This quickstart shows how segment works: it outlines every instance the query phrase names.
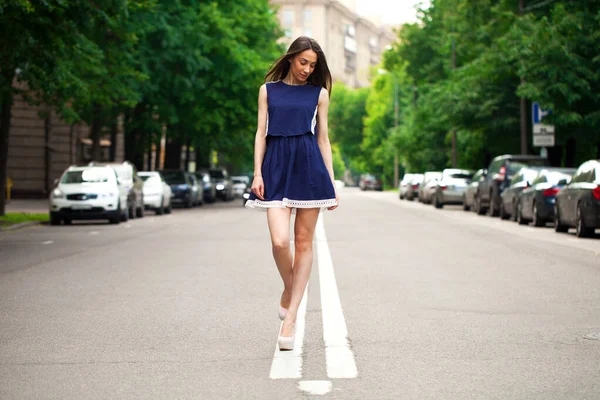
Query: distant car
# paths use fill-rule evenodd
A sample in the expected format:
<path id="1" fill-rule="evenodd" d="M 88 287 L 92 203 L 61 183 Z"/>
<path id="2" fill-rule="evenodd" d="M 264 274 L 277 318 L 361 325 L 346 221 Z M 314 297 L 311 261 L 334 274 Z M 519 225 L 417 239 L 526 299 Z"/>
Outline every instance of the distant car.
<path id="1" fill-rule="evenodd" d="M 487 169 L 478 169 L 475 173 L 463 194 L 462 205 L 463 203 L 463 210 L 468 211 L 473 207 L 475 194 L 478 188 L 479 184 L 485 177 L 487 173 Z"/>
<path id="2" fill-rule="evenodd" d="M 398 186 L 399 194 L 399 199 L 402 199 L 401 200 L 405 198 L 408 191 L 408 189 L 415 175 L 416 174 L 410 173 L 406 173 L 403 177 Z"/>
<path id="3" fill-rule="evenodd" d="M 517 221 L 517 208 L 520 194 L 525 189 L 531 186 L 531 183 L 540 171 L 546 167 L 522 167 L 512 178 L 508 187 L 501 193 L 500 216 L 501 219 L 507 219 L 511 218 L 515 221 Z"/>
<path id="4" fill-rule="evenodd" d="M 558 232 L 566 232 L 571 227 L 575 227 L 577 236 L 582 237 L 593 236 L 595 229 L 600 228 L 600 160 L 591 160 L 584 163 L 579 167 L 569 183 L 557 194 L 555 207 L 555 230 Z"/>
<path id="5" fill-rule="evenodd" d="M 56 182 L 56 186 L 52 191 L 49 198 L 50 225 L 59 225 L 62 221 L 66 225 L 71 224 L 73 220 L 83 220 L 106 219 L 111 223 L 117 224 L 121 221 L 127 221 L 129 217 L 129 209 L 127 205 L 128 193 L 124 187 L 118 184 L 115 170 L 107 166 L 70 166 Z"/>
<path id="6" fill-rule="evenodd" d="M 378 176 L 373 174 L 368 173 L 360 175 L 359 186 L 360 190 L 364 191 L 368 190 L 372 190 L 383 191 L 383 182 Z"/>
<path id="7" fill-rule="evenodd" d="M 210 175 L 212 180 L 215 182 L 216 186 L 217 197 L 218 197 L 225 201 L 233 200 L 233 190 L 232 183 L 227 170 L 223 168 L 215 168 L 208 171 Z"/>
<path id="8" fill-rule="evenodd" d="M 542 169 L 531 183 L 530 187 L 525 188 L 520 194 L 516 213 L 519 224 L 525 224 L 531 221 L 535 227 L 545 226 L 547 222 L 554 220 L 554 208 L 556 196 L 561 189 L 569 182 L 576 171 L 575 169 L 557 168 Z"/>
<path id="9" fill-rule="evenodd" d="M 411 179 L 410 183 L 407 187 L 405 198 L 410 201 L 411 201 L 419 195 L 419 189 L 424 179 L 424 175 L 422 174 L 414 174 L 413 178 Z"/>
<path id="10" fill-rule="evenodd" d="M 488 172 L 485 178 L 479 183 L 474 202 L 474 210 L 481 215 L 488 211 L 490 216 L 499 216 L 501 196 L 504 189 L 508 187 L 513 176 L 521 168 L 525 166 L 549 166 L 549 162 L 547 158 L 539 156 L 527 155 L 502 155 L 494 158 L 491 162 L 487 169 Z"/>
<path id="11" fill-rule="evenodd" d="M 418 196 L 421 203 L 427 204 L 431 203 L 432 196 L 435 192 L 437 182 L 442 178 L 442 172 L 438 171 L 427 171 L 424 175 L 424 179 L 422 183 L 419 188 L 419 194 Z"/>
<path id="12" fill-rule="evenodd" d="M 127 204 L 129 211 L 129 218 L 142 217 L 144 216 L 143 183 L 143 182 L 137 175 L 137 169 L 134 164 L 127 161 L 121 163 L 109 162 L 105 163 L 99 162 L 90 162 L 89 166 L 108 166 L 114 169 L 117 175 L 119 185 L 124 187 L 128 194 Z"/>
<path id="13" fill-rule="evenodd" d="M 443 208 L 444 205 L 449 204 L 462 204 L 463 199 L 463 195 L 467 188 L 473 176 L 473 171 L 449 168 L 442 171 L 442 176 L 435 186 L 435 191 L 432 198 L 433 204 L 438 209 Z"/>
<path id="14" fill-rule="evenodd" d="M 250 186 L 250 181 L 249 177 L 245 176 L 231 176 L 231 180 L 233 193 L 234 197 L 242 197 L 247 187 Z"/>
<path id="15" fill-rule="evenodd" d="M 216 200 L 217 194 L 216 188 L 216 184 L 211 178 L 208 172 L 209 171 L 201 170 L 194 173 L 199 183 L 202 187 L 203 196 L 203 200 L 208 203 L 212 203 Z"/>
<path id="16" fill-rule="evenodd" d="M 194 183 L 190 178 L 187 172 L 180 170 L 162 170 L 161 173 L 167 183 L 170 187 L 172 192 L 172 204 L 180 204 L 187 208 L 190 208 L 194 206 L 196 199 L 196 195 L 193 191 L 193 185 Z"/>
<path id="17" fill-rule="evenodd" d="M 157 171 L 142 171 L 137 174 L 144 182 L 143 190 L 144 192 L 144 200 L 145 208 L 153 211 L 158 215 L 167 214 L 171 213 L 172 207 L 171 197 L 172 193 L 170 186 L 164 179 L 161 173 Z"/>

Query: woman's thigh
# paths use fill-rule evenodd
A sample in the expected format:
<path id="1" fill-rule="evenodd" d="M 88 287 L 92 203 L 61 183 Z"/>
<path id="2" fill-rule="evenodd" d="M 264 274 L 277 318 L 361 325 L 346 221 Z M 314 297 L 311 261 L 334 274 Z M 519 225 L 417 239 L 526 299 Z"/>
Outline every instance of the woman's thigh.
<path id="1" fill-rule="evenodd" d="M 267 210 L 267 217 L 272 243 L 280 247 L 289 246 L 290 240 L 290 226 L 291 208 L 271 208 Z"/>
<path id="2" fill-rule="evenodd" d="M 296 245 L 300 242 L 306 245 L 311 245 L 313 240 L 314 233 L 319 215 L 320 209 L 316 208 L 299 209 L 296 210 L 296 216 L 295 220 L 294 233 Z"/>

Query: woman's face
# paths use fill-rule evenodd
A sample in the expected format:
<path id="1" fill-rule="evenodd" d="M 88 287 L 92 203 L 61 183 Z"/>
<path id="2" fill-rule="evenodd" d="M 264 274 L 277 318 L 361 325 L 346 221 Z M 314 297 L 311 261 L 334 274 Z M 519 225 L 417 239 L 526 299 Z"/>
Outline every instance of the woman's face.
<path id="1" fill-rule="evenodd" d="M 310 49 L 302 52 L 298 54 L 291 60 L 290 65 L 291 63 L 290 71 L 292 74 L 294 79 L 297 81 L 305 82 L 315 69 L 317 63 L 318 57 L 316 53 Z"/>

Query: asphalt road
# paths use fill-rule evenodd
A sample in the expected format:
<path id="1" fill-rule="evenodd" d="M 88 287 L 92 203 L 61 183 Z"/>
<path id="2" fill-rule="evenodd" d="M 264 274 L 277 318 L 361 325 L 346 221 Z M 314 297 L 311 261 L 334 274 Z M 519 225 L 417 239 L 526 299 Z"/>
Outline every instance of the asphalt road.
<path id="1" fill-rule="evenodd" d="M 396 193 L 362 193 L 355 189 L 343 189 L 340 209 L 323 213 L 324 227 L 315 239 L 316 257 L 308 290 L 301 354 L 275 351 L 278 330 L 277 305 L 282 287 L 271 257 L 265 214 L 242 208 L 240 200 L 173 212 L 173 216 L 150 216 L 117 226 L 99 223 L 55 227 L 41 226 L 0 233 L 0 399 L 299 399 L 319 397 L 341 399 L 600 399 L 600 340 L 588 340 L 583 336 L 600 332 L 600 238 L 580 239 L 545 228 L 522 227 L 514 223 L 463 212 L 459 207 L 436 208 L 398 200 Z"/>

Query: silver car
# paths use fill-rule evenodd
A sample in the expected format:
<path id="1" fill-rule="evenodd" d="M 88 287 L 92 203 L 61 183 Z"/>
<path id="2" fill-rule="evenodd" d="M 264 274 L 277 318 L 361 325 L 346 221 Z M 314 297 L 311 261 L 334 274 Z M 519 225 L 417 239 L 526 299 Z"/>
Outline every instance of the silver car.
<path id="1" fill-rule="evenodd" d="M 421 203 L 430 204 L 434 193 L 435 193 L 437 181 L 439 181 L 442 177 L 442 172 L 436 171 L 429 171 L 424 173 L 424 178 L 422 183 L 420 184 L 418 197 Z"/>
<path id="2" fill-rule="evenodd" d="M 464 194 L 473 176 L 473 172 L 468 170 L 456 169 L 445 169 L 442 173 L 442 178 L 437 182 L 434 195 L 432 200 L 435 207 L 440 208 L 447 204 L 462 204 Z"/>

